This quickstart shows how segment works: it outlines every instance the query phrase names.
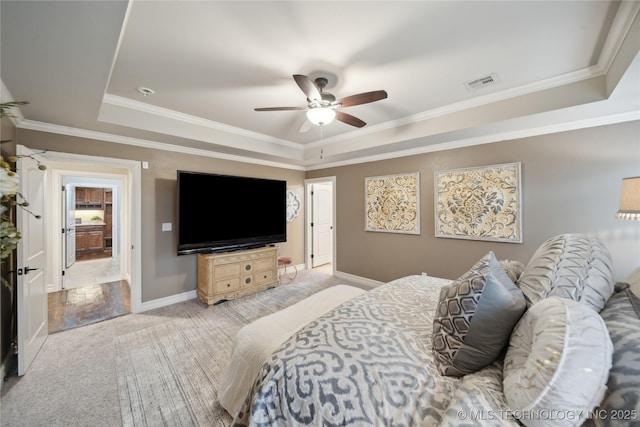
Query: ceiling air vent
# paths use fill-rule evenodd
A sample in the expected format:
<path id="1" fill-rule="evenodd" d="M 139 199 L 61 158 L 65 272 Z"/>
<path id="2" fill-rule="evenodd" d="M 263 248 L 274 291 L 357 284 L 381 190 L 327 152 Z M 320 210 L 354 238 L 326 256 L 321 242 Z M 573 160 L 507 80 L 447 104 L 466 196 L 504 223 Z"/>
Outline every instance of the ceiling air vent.
<path id="1" fill-rule="evenodd" d="M 495 84 L 498 80 L 497 74 L 493 73 L 483 77 L 464 83 L 465 87 L 470 91 L 476 90 L 487 86 Z"/>

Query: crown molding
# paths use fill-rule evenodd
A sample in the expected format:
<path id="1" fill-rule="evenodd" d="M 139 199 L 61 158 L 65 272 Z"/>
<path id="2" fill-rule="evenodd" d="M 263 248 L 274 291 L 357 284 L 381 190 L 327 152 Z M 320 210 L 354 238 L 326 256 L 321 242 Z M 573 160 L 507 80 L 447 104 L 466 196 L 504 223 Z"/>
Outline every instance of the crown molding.
<path id="1" fill-rule="evenodd" d="M 398 150 L 390 153 L 368 156 L 364 156 L 354 159 L 316 164 L 309 162 L 306 166 L 307 171 L 317 170 L 385 160 L 422 154 L 486 144 L 556 133 L 625 122 L 640 120 L 640 111 L 632 111 L 593 118 L 576 120 L 572 121 L 535 127 L 519 130 L 508 131 L 473 137 L 457 139 L 452 141 L 424 146 L 405 150 Z"/>
<path id="2" fill-rule="evenodd" d="M 612 24 L 611 29 L 605 42 L 598 60 L 598 67 L 606 74 L 609 70 L 618 52 L 630 30 L 636 17 L 640 11 L 640 2 L 636 1 L 622 1 Z"/>
<path id="3" fill-rule="evenodd" d="M 110 142 L 127 145 L 146 148 L 155 149 L 220 159 L 287 169 L 304 171 L 304 167 L 287 163 L 271 161 L 249 157 L 222 153 L 206 150 L 191 148 L 148 140 L 123 136 L 100 132 L 41 122 L 29 120 L 25 120 L 17 127 L 25 129 L 58 134 L 76 137 Z"/>
<path id="4" fill-rule="evenodd" d="M 515 130 L 492 133 L 485 135 L 456 139 L 444 143 L 440 143 L 404 150 L 399 150 L 388 153 L 361 157 L 339 161 L 310 161 L 302 166 L 210 151 L 190 148 L 169 144 L 93 131 L 28 120 L 24 120 L 18 128 L 110 142 L 140 147 L 221 159 L 301 171 L 307 171 L 352 165 L 453 149 L 536 136 L 631 121 L 640 120 L 640 111 L 637 110 L 592 118 L 582 119 Z"/>
<path id="5" fill-rule="evenodd" d="M 276 138 L 255 132 L 209 120 L 161 107 L 106 93 L 103 98 L 103 103 L 119 107 L 142 112 L 148 114 L 166 119 L 173 120 L 209 129 L 228 133 L 275 144 L 299 150 L 304 146 L 302 144 Z"/>

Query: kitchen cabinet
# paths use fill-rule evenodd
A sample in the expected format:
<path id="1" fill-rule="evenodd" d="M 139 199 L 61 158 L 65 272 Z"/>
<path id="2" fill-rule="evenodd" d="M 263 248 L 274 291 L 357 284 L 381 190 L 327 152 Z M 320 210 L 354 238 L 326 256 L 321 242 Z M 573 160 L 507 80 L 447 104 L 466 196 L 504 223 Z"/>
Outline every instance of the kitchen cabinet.
<path id="1" fill-rule="evenodd" d="M 104 188 L 80 187 L 76 187 L 76 209 L 104 209 Z"/>
<path id="2" fill-rule="evenodd" d="M 113 197 L 113 193 L 111 189 L 104 189 L 104 219 L 105 223 L 104 232 L 104 248 L 106 252 L 112 249 L 112 244 L 113 240 L 112 237 L 113 215 L 112 206 Z"/>
<path id="3" fill-rule="evenodd" d="M 76 225 L 76 256 L 92 253 L 104 252 L 104 232 L 105 224 L 92 224 L 90 225 Z"/>

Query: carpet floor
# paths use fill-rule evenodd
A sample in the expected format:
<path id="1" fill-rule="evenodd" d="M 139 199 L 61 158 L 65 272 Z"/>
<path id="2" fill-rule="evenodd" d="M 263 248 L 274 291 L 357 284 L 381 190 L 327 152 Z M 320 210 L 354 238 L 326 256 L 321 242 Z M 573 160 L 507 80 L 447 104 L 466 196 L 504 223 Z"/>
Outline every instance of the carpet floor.
<path id="1" fill-rule="evenodd" d="M 242 326 L 262 316 L 283 308 L 327 287 L 345 282 L 315 271 L 303 270 L 293 283 L 210 307 L 193 300 L 138 314 L 131 314 L 49 336 L 27 374 L 22 377 L 11 377 L 2 386 L 0 405 L 0 426 L 6 426 L 192 426 L 227 426 L 232 418 L 217 404 L 217 387 L 229 357 L 233 336 Z"/>

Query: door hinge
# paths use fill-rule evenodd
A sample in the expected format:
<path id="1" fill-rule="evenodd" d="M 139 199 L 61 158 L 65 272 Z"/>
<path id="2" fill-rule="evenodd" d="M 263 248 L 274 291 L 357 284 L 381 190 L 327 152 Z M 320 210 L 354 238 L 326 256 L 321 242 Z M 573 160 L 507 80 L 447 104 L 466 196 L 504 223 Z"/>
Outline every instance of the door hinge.
<path id="1" fill-rule="evenodd" d="M 62 228 L 61 231 L 62 234 L 65 234 L 65 228 Z"/>
<path id="2" fill-rule="evenodd" d="M 310 224 L 311 227 L 314 227 L 314 223 L 312 221 Z"/>
<path id="3" fill-rule="evenodd" d="M 314 254 L 311 254 L 310 258 L 311 257 L 312 260 L 314 258 Z"/>

